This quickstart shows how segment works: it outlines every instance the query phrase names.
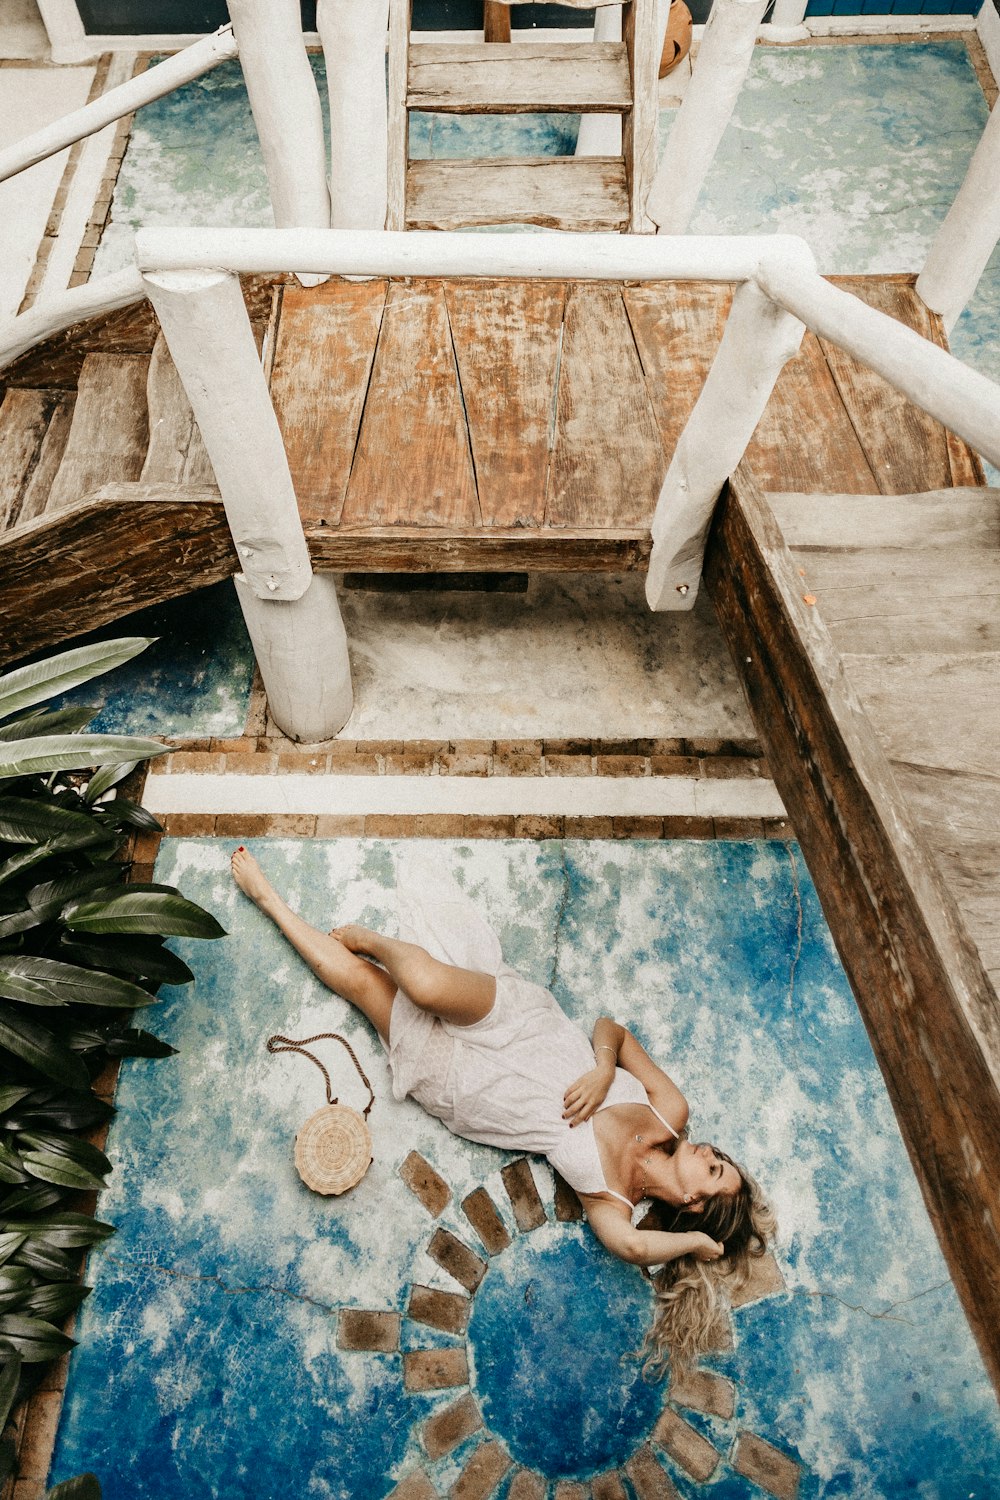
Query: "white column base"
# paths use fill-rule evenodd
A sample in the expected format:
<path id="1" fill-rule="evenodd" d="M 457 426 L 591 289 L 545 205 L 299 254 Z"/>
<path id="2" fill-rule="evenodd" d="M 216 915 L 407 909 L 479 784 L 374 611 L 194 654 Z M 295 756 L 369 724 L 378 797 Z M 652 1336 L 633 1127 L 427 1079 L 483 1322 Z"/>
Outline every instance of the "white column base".
<path id="1" fill-rule="evenodd" d="M 330 575 L 316 574 L 303 597 L 290 601 L 258 598 L 242 573 L 234 577 L 238 597 L 264 685 L 271 717 L 285 735 L 298 742 L 313 743 L 331 739 L 345 726 L 354 706 L 346 633 L 339 609 L 335 581 Z"/>

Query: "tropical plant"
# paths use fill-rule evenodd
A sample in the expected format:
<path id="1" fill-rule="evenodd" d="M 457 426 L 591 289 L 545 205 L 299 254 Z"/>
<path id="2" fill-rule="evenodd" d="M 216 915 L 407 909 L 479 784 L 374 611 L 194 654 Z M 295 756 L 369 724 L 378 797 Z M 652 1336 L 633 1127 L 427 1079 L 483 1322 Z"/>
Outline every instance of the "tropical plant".
<path id="1" fill-rule="evenodd" d="M 75 1343 L 60 1326 L 90 1293 L 78 1277 L 81 1253 L 114 1231 L 85 1212 L 77 1194 L 100 1191 L 112 1166 L 105 1153 L 80 1136 L 104 1125 L 115 1111 L 91 1086 L 110 1058 L 163 1057 L 176 1050 L 132 1022 L 133 1012 L 153 1004 L 160 984 L 189 984 L 193 973 L 164 943 L 168 936 L 211 938 L 224 935 L 216 919 L 168 885 L 124 883 L 128 871 L 121 854 L 131 831 L 161 829 L 149 813 L 122 795 L 121 784 L 139 762 L 165 752 L 160 741 L 82 732 L 97 710 L 93 706 L 43 707 L 49 700 L 136 656 L 150 641 L 132 637 L 78 648 L 0 676 L 0 1431 L 12 1409 L 36 1384 L 44 1365 Z M 52 1500 L 99 1500 L 100 1486 L 91 1474 L 55 1486 Z M 13 1443 L 1 1438 L 0 1482 L 14 1467 Z"/>

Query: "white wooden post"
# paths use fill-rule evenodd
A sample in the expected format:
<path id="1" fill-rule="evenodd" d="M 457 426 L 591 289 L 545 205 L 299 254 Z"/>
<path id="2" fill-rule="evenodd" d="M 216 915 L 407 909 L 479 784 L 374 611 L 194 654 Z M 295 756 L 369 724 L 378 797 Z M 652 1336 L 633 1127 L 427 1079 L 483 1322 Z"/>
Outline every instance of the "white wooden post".
<path id="1" fill-rule="evenodd" d="M 973 294 L 989 259 L 1000 237 L 1000 108 L 994 106 L 962 185 L 932 244 L 925 266 L 916 283 L 916 290 L 928 307 L 941 315 L 946 329 L 950 331 Z"/>
<path id="2" fill-rule="evenodd" d="M 58 64 L 75 63 L 87 60 L 95 56 L 95 50 L 88 40 L 75 0 L 37 0 L 38 8 L 49 42 L 52 62 Z"/>
<path id="3" fill-rule="evenodd" d="M 775 0 L 766 34 L 768 38 L 778 41 L 786 41 L 806 39 L 810 34 L 804 23 L 809 0 Z"/>
<path id="4" fill-rule="evenodd" d="M 751 62 L 756 37 L 768 0 L 714 0 L 690 79 L 667 142 L 646 205 L 646 214 L 657 224 L 659 234 L 684 234 L 689 226 L 702 187 L 736 103 Z"/>
<path id="5" fill-rule="evenodd" d="M 582 115 L 575 151 L 576 156 L 622 156 L 622 139 L 621 116 L 612 114 L 586 114 Z M 608 5 L 596 10 L 594 25 L 594 42 L 622 42 L 622 5 Z"/>
<path id="6" fill-rule="evenodd" d="M 304 45 L 299 0 L 227 0 L 267 174 L 276 227 L 329 227 L 330 213 L 324 132 L 319 94 Z"/>
<path id="7" fill-rule="evenodd" d="M 273 714 L 280 728 L 294 740 L 329 738 L 343 726 L 351 708 L 351 678 L 345 636 L 332 579 L 316 586 L 283 443 L 237 276 L 229 271 L 146 272 L 144 281 L 196 419 L 216 477 L 242 567 L 239 597 L 268 692 L 280 708 Z"/>
<path id="8" fill-rule="evenodd" d="M 306 744 L 330 739 L 341 730 L 352 712 L 353 700 L 346 634 L 341 618 L 334 579 L 326 574 L 315 574 L 306 593 L 293 603 L 260 599 L 242 573 L 233 580 L 264 685 L 271 717 L 287 737 Z"/>
<path id="9" fill-rule="evenodd" d="M 388 23 L 388 0 L 318 0 L 317 26 L 325 54 L 331 127 L 330 182 L 332 228 L 384 230 L 387 198 L 387 148 L 386 42 Z"/>
<path id="10" fill-rule="evenodd" d="M 773 304 L 753 282 L 746 282 L 737 289 L 718 352 L 697 402 L 681 434 L 659 496 L 652 525 L 653 544 L 646 584 L 647 600 L 654 611 L 691 610 L 698 594 L 706 536 L 716 501 L 726 480 L 738 465 L 762 415 L 783 365 L 798 351 L 804 331 L 804 324 Z"/>

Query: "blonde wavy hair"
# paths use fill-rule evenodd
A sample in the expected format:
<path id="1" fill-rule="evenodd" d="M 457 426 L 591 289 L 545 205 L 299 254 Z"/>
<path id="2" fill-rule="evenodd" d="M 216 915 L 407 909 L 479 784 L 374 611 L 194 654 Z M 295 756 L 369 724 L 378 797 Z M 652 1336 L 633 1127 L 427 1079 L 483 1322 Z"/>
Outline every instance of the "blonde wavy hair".
<path id="1" fill-rule="evenodd" d="M 645 1340 L 643 1374 L 650 1379 L 661 1379 L 669 1367 L 676 1376 L 691 1366 L 697 1355 L 714 1344 L 733 1295 L 749 1281 L 752 1260 L 763 1256 L 776 1232 L 776 1217 L 757 1181 L 730 1157 L 716 1148 L 718 1156 L 736 1168 L 742 1184 L 735 1194 L 711 1198 L 698 1214 L 657 1201 L 639 1224 L 640 1229 L 682 1233 L 698 1230 L 725 1245 L 725 1255 L 716 1261 L 702 1261 L 690 1254 L 646 1274 L 654 1290 L 656 1305 L 654 1320 Z"/>

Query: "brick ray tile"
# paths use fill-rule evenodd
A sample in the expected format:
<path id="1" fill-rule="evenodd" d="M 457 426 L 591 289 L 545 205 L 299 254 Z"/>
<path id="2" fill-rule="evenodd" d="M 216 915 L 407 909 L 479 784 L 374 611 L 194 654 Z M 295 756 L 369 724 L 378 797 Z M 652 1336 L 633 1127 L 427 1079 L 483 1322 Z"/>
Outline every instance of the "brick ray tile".
<path id="1" fill-rule="evenodd" d="M 705 1482 L 715 1470 L 722 1455 L 693 1427 L 668 1407 L 662 1414 L 653 1432 L 653 1440 L 665 1449 L 675 1461 L 698 1482 Z"/>
<path id="2" fill-rule="evenodd" d="M 337 1344 L 340 1349 L 385 1352 L 397 1351 L 399 1347 L 401 1318 L 399 1312 L 371 1311 L 341 1308 L 338 1319 Z"/>
<path id="3" fill-rule="evenodd" d="M 488 1254 L 493 1255 L 500 1253 L 510 1245 L 511 1237 L 493 1200 L 485 1188 L 479 1187 L 462 1201 L 462 1209 L 477 1234 Z"/>
<path id="4" fill-rule="evenodd" d="M 476 1291 L 487 1269 L 486 1263 L 458 1238 L 446 1230 L 437 1229 L 427 1248 L 427 1254 L 472 1294 Z"/>
<path id="5" fill-rule="evenodd" d="M 511 1466 L 511 1460 L 499 1443 L 493 1441 L 484 1443 L 475 1450 L 459 1477 L 449 1490 L 449 1500 L 486 1500 L 494 1491 Z"/>
<path id="6" fill-rule="evenodd" d="M 475 1399 L 470 1392 L 437 1413 L 423 1424 L 420 1435 L 421 1442 L 429 1457 L 434 1461 L 448 1453 L 467 1437 L 482 1427 L 482 1417 Z"/>
<path id="7" fill-rule="evenodd" d="M 460 1334 L 466 1331 L 472 1301 L 466 1296 L 415 1284 L 412 1289 L 406 1315 L 412 1320 L 448 1333 Z"/>
<path id="8" fill-rule="evenodd" d="M 797 1500 L 801 1472 L 799 1464 L 787 1455 L 763 1439 L 748 1432 L 740 1432 L 731 1463 L 736 1471 L 756 1484 L 778 1500 Z"/>
<path id="9" fill-rule="evenodd" d="M 625 1471 L 632 1485 L 638 1500 L 680 1500 L 677 1490 L 649 1447 L 645 1446 L 636 1451 L 625 1466 Z"/>
<path id="10" fill-rule="evenodd" d="M 539 1227 L 546 1222 L 546 1214 L 535 1184 L 527 1158 L 521 1158 L 502 1169 L 501 1175 L 513 1209 L 516 1222 L 520 1232 L 525 1233 Z"/>
<path id="11" fill-rule="evenodd" d="M 408 1391 L 430 1391 L 468 1384 L 469 1375 L 466 1352 L 464 1347 L 407 1351 L 403 1357 L 404 1388 Z"/>
<path id="12" fill-rule="evenodd" d="M 451 1194 L 446 1182 L 418 1152 L 412 1150 L 399 1168 L 400 1177 L 434 1217 L 438 1216 L 450 1200 Z"/>
<path id="13" fill-rule="evenodd" d="M 727 1419 L 733 1416 L 735 1404 L 735 1388 L 732 1382 L 724 1377 L 706 1370 L 689 1370 L 671 1384 L 670 1397 L 679 1404 L 693 1410 Z"/>

